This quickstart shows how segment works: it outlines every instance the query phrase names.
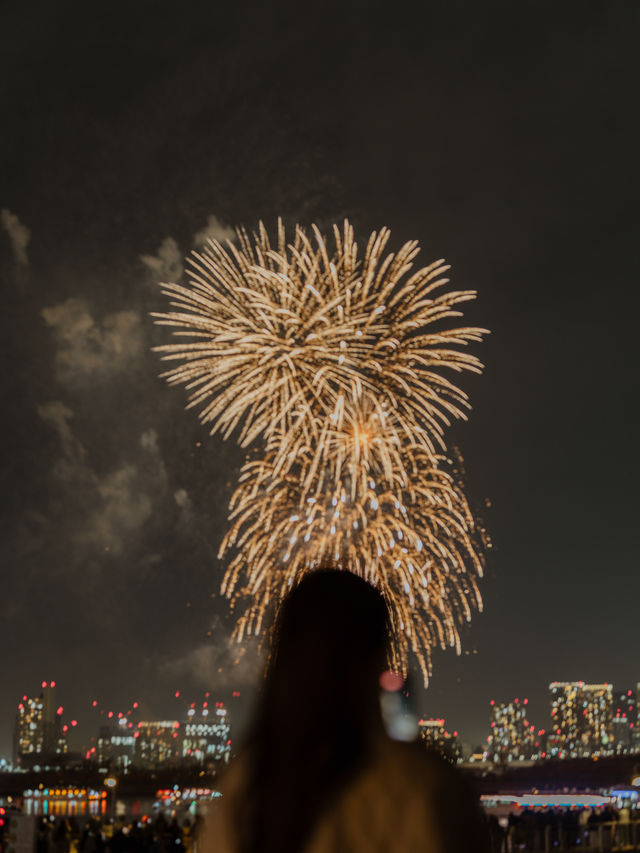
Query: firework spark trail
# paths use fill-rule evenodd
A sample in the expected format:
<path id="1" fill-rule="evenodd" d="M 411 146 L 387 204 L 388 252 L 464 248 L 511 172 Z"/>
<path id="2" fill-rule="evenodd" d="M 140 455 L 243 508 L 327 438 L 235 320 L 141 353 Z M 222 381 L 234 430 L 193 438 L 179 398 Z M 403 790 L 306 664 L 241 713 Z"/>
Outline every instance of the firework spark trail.
<path id="1" fill-rule="evenodd" d="M 201 407 L 200 419 L 226 438 L 237 428 L 240 446 L 246 446 L 260 436 L 268 440 L 281 435 L 283 458 L 294 458 L 299 448 L 317 441 L 319 424 L 331 414 L 338 418 L 344 405 L 384 405 L 394 409 L 399 432 L 422 444 L 433 453 L 444 448 L 443 429 L 454 418 L 464 418 L 469 405 L 465 393 L 442 374 L 448 370 L 480 372 L 482 365 L 475 356 L 463 350 L 469 342 L 480 341 L 484 330 L 472 327 L 440 328 L 442 322 L 461 315 L 456 306 L 475 297 L 472 291 L 438 292 L 449 281 L 442 275 L 449 269 L 441 260 L 410 274 L 418 249 L 416 242 L 408 242 L 396 253 L 383 254 L 390 235 L 387 229 L 372 234 L 361 261 L 351 225 L 345 221 L 343 233 L 335 226 L 333 253 L 317 229 L 313 229 L 313 240 L 298 226 L 293 243 L 287 244 L 284 228 L 279 222 L 277 244 L 273 249 L 262 222 L 252 240 L 246 232 L 238 230 L 238 246 L 210 241 L 202 253 L 194 252 L 189 260 L 190 287 L 169 283 L 161 285 L 174 310 L 154 315 L 160 324 L 171 326 L 183 341 L 156 347 L 164 359 L 181 362 L 163 374 L 171 384 L 185 384 L 190 394 L 189 407 Z"/>
<path id="2" fill-rule="evenodd" d="M 409 650 L 414 651 L 427 681 L 433 647 L 460 646 L 459 625 L 470 620 L 472 610 L 482 607 L 476 579 L 482 575 L 481 541 L 466 500 L 453 475 L 443 470 L 444 460 L 430 458 L 420 446 L 404 450 L 406 477 L 394 470 L 391 481 L 358 478 L 355 491 L 348 482 L 336 488 L 333 471 L 315 480 L 308 491 L 303 484 L 308 480 L 306 468 L 314 462 L 311 452 L 283 477 L 277 470 L 277 453 L 246 464 L 241 472 L 240 483 L 230 502 L 230 526 L 219 551 L 223 558 L 234 552 L 223 583 L 223 592 L 232 599 L 234 609 L 244 610 L 235 629 L 239 639 L 260 631 L 270 603 L 281 599 L 306 571 L 328 563 L 347 567 L 379 587 L 388 603 L 394 631 L 391 662 L 399 669 L 406 670 Z"/>
<path id="3" fill-rule="evenodd" d="M 443 372 L 480 371 L 483 365 L 464 347 L 481 339 L 485 330 L 471 327 L 445 328 L 448 320 L 461 316 L 457 306 L 475 297 L 472 291 L 444 291 L 446 266 L 441 260 L 412 273 L 418 243 L 408 242 L 396 253 L 385 253 L 390 231 L 373 232 L 361 258 L 348 221 L 341 232 L 336 226 L 332 250 L 315 226 L 311 237 L 299 226 L 289 244 L 281 221 L 273 248 L 262 223 L 253 237 L 238 229 L 237 245 L 213 242 L 190 258 L 190 286 L 162 284 L 174 310 L 154 315 L 160 324 L 169 325 L 181 341 L 155 348 L 177 364 L 164 374 L 170 383 L 184 383 L 190 395 L 189 407 L 199 407 L 201 420 L 226 438 L 236 430 L 241 447 L 262 439 L 263 455 L 245 465 L 230 504 L 230 526 L 219 553 L 230 560 L 222 586 L 238 618 L 235 637 L 260 633 L 271 603 L 280 600 L 305 572 L 325 563 L 347 567 L 379 586 L 388 603 L 394 632 L 393 665 L 406 672 L 410 650 L 416 655 L 427 682 L 433 647 L 460 646 L 459 628 L 481 604 L 476 579 L 482 575 L 482 539 L 457 480 L 444 469 L 444 428 L 454 418 L 466 418 L 468 398 Z"/>

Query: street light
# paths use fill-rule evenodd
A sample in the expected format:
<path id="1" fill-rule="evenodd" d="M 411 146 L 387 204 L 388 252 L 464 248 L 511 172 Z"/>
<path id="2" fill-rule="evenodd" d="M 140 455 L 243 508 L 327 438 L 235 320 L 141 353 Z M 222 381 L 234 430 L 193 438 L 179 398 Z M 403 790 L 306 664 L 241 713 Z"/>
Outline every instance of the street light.
<path id="1" fill-rule="evenodd" d="M 115 776 L 107 776 L 104 780 L 104 786 L 109 789 L 110 809 L 110 818 L 113 823 L 115 819 L 115 813 L 116 791 L 118 781 Z"/>

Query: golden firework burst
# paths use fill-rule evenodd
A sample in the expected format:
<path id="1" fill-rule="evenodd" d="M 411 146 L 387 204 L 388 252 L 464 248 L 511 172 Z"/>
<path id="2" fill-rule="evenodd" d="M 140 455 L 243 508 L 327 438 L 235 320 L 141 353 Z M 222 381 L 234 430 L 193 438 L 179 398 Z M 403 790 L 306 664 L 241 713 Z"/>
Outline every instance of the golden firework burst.
<path id="1" fill-rule="evenodd" d="M 476 580 L 482 575 L 482 531 L 478 531 L 461 486 L 444 461 L 444 428 L 455 418 L 466 418 L 467 394 L 449 379 L 451 372 L 481 372 L 482 365 L 466 346 L 481 339 L 486 330 L 449 324 L 461 315 L 459 305 L 475 297 L 474 291 L 447 291 L 447 265 L 440 260 L 414 271 L 418 243 L 407 242 L 395 253 L 387 252 L 389 229 L 372 233 L 361 255 L 348 220 L 328 242 L 314 226 L 309 234 L 299 225 L 289 243 L 281 221 L 273 246 L 262 223 L 253 235 L 239 228 L 236 243 L 211 242 L 188 259 L 189 285 L 163 283 L 172 310 L 154 315 L 158 323 L 169 326 L 179 340 L 156 348 L 165 360 L 176 362 L 164 375 L 170 383 L 184 384 L 203 422 L 226 438 L 236 431 L 241 447 L 261 439 L 259 455 L 245 464 L 230 505 L 230 526 L 219 551 L 229 561 L 222 587 L 238 617 L 236 638 L 260 633 L 267 613 L 307 571 L 327 563 L 351 569 L 379 587 L 388 603 L 394 630 L 393 665 L 405 671 L 413 651 L 427 681 L 434 647 L 460 646 L 460 628 L 482 604 Z"/>
<path id="2" fill-rule="evenodd" d="M 271 603 L 280 600 L 306 572 L 323 565 L 343 566 L 365 578 L 380 589 L 388 603 L 394 630 L 392 664 L 406 672 L 409 650 L 415 653 L 427 682 L 434 646 L 460 648 L 459 626 L 469 621 L 473 610 L 482 607 L 477 581 L 483 572 L 481 541 L 465 496 L 443 458 L 432 457 L 420 445 L 402 449 L 403 465 L 392 467 L 389 478 L 378 464 L 375 451 L 367 461 L 350 460 L 342 479 L 337 478 L 330 449 L 325 458 L 326 467 L 319 470 L 314 452 L 303 454 L 285 474 L 280 473 L 278 452 L 245 464 L 230 504 L 230 527 L 220 547 L 220 557 L 231 557 L 222 588 L 240 614 L 236 629 L 237 638 L 260 633 Z"/>
<path id="3" fill-rule="evenodd" d="M 453 418 L 465 417 L 468 396 L 446 376 L 446 372 L 480 371 L 483 365 L 465 349 L 469 342 L 479 341 L 485 330 L 472 327 L 444 328 L 446 322 L 461 315 L 456 306 L 475 297 L 474 291 L 445 291 L 447 266 L 441 260 L 412 272 L 418 249 L 416 241 L 406 242 L 397 253 L 384 253 L 390 234 L 387 228 L 372 234 L 361 259 L 352 226 L 346 220 L 342 232 L 335 226 L 332 248 L 314 226 L 310 237 L 299 225 L 290 244 L 280 221 L 276 246 L 272 247 L 263 223 L 251 238 L 243 229 L 237 232 L 237 245 L 209 241 L 202 253 L 194 252 L 188 260 L 190 286 L 168 283 L 161 285 L 174 310 L 154 315 L 158 323 L 173 327 L 181 341 L 156 347 L 164 359 L 180 362 L 163 374 L 171 384 L 183 383 L 190 393 L 189 407 L 199 407 L 201 420 L 226 438 L 237 428 L 240 446 L 247 446 L 259 436 L 271 441 L 275 434 L 281 436 L 283 458 L 294 457 L 299 447 L 318 442 L 318 432 L 327 417 L 340 418 L 345 405 L 393 408 L 398 431 L 432 451 L 443 448 L 443 427 Z"/>

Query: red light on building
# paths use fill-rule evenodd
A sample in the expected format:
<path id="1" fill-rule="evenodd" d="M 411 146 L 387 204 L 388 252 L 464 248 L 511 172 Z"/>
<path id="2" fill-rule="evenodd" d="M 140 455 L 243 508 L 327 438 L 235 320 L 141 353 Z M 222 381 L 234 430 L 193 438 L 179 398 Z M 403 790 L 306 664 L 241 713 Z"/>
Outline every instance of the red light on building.
<path id="1" fill-rule="evenodd" d="M 56 712 L 58 716 L 59 715 L 62 715 L 63 711 L 63 706 L 59 706 Z"/>
<path id="2" fill-rule="evenodd" d="M 92 705 L 92 707 L 96 707 L 98 703 L 97 700 L 93 700 Z"/>
<path id="3" fill-rule="evenodd" d="M 71 726 L 74 727 L 76 727 L 78 723 L 77 724 L 77 720 L 72 720 L 71 722 Z"/>
<path id="4" fill-rule="evenodd" d="M 180 694 L 180 690 L 176 691 L 174 695 L 176 697 L 174 698 L 179 698 Z"/>
<path id="5" fill-rule="evenodd" d="M 133 703 L 133 708 L 136 709 L 138 708 L 139 704 L 137 701 Z"/>
<path id="6" fill-rule="evenodd" d="M 43 681 L 41 685 L 41 686 L 43 689 L 47 688 L 48 685 L 46 681 Z"/>
<path id="7" fill-rule="evenodd" d="M 55 681 L 51 681 L 50 683 L 50 687 L 53 688 L 55 688 L 56 684 Z"/>

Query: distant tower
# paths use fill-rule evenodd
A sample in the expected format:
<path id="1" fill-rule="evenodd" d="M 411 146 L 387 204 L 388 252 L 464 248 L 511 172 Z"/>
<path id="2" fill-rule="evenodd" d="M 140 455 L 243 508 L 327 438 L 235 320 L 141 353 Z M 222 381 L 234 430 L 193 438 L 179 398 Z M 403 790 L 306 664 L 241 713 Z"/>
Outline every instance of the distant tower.
<path id="1" fill-rule="evenodd" d="M 62 751 L 66 751 L 66 744 L 61 736 L 60 716 L 56 709 L 55 696 L 55 681 L 48 682 L 42 681 L 42 691 L 38 697 L 32 698 L 24 695 L 17 708 L 14 737 L 14 761 L 16 765 L 34 765 L 44 756 L 49 756 Z"/>
<path id="2" fill-rule="evenodd" d="M 182 728 L 182 759 L 190 759 L 204 765 L 214 765 L 221 761 L 228 762 L 230 757 L 231 749 L 231 730 L 228 710 L 222 701 L 216 701 L 211 708 L 206 701 L 198 715 L 194 706 L 187 711 L 187 719 Z"/>
<path id="3" fill-rule="evenodd" d="M 100 726 L 96 745 L 95 753 L 89 752 L 89 756 L 94 756 L 96 761 L 101 768 L 106 768 L 110 770 L 126 772 L 134 760 L 137 736 L 127 728 L 123 721 L 115 725 Z"/>
<path id="4" fill-rule="evenodd" d="M 175 720 L 166 720 L 162 721 L 139 721 L 134 734 L 135 741 L 135 763 L 139 766 L 150 768 L 155 768 L 164 764 L 173 764 L 177 761 L 179 754 L 179 746 L 178 742 L 180 723 Z"/>
<path id="5" fill-rule="evenodd" d="M 488 739 L 487 756 L 488 760 L 498 763 L 532 759 L 536 753 L 536 735 L 534 726 L 527 717 L 527 711 L 528 699 L 515 698 L 513 702 L 497 704 L 492 700 L 491 705 L 491 731 Z"/>
<path id="6" fill-rule="evenodd" d="M 462 757 L 462 751 L 457 739 L 458 735 L 457 731 L 451 732 L 446 729 L 444 718 L 423 718 L 418 721 L 419 733 L 420 739 L 430 748 L 438 752 L 453 763 L 458 762 Z"/>
<path id="7" fill-rule="evenodd" d="M 57 752 L 59 747 L 60 733 L 60 716 L 56 713 L 55 690 L 56 685 L 55 681 L 47 682 L 43 680 L 41 697 L 43 706 L 43 752 L 49 754 L 53 754 Z"/>
<path id="8" fill-rule="evenodd" d="M 38 755 L 42 754 L 44 741 L 43 705 L 42 697 L 30 698 L 24 695 L 18 706 L 16 715 L 14 741 L 14 753 L 13 757 L 14 765 L 20 765 L 28 763 Z"/>
<path id="9" fill-rule="evenodd" d="M 611 753 L 614 749 L 613 736 L 613 689 L 610 683 L 590 684 L 580 682 L 554 682 L 549 685 L 551 722 L 549 734 L 548 750 L 551 756 L 563 758 L 584 757 Z"/>
<path id="10" fill-rule="evenodd" d="M 620 691 L 615 691 L 613 698 L 613 740 L 616 752 L 621 753 L 627 753 L 634 750 L 634 732 L 637 719 L 636 694 L 630 689 Z"/>

